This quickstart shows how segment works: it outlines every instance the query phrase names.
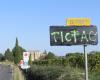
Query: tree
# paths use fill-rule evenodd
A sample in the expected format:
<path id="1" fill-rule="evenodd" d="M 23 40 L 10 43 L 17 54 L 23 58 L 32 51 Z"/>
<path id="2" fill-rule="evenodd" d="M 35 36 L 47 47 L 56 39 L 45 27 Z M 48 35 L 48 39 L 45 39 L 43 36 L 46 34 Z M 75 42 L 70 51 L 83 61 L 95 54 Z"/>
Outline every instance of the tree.
<path id="1" fill-rule="evenodd" d="M 66 54 L 66 59 L 68 60 L 68 64 L 72 67 L 75 67 L 84 68 L 84 55 L 81 53 L 68 53 L 70 54 Z"/>
<path id="2" fill-rule="evenodd" d="M 1 61 L 5 60 L 4 56 L 1 52 L 0 54 L 0 61 Z"/>
<path id="3" fill-rule="evenodd" d="M 14 56 L 14 63 L 17 64 L 21 61 L 19 60 L 22 60 L 23 56 L 23 52 L 26 50 L 24 49 L 23 48 L 19 46 L 18 39 L 16 37 L 16 41 L 15 46 L 12 51 Z"/>
<path id="4" fill-rule="evenodd" d="M 90 53 L 88 56 L 89 68 L 90 71 L 95 71 L 95 70 L 99 71 L 100 69 L 100 52 L 96 52 L 93 54 Z"/>
<path id="5" fill-rule="evenodd" d="M 32 65 L 32 57 L 30 53 L 29 60 L 29 65 Z"/>
<path id="6" fill-rule="evenodd" d="M 55 53 L 49 52 L 48 53 L 46 57 L 46 59 L 55 59 L 57 57 L 53 54 Z"/>
<path id="7" fill-rule="evenodd" d="M 13 61 L 14 59 L 13 53 L 11 52 L 9 48 L 5 51 L 5 59 L 9 61 Z"/>

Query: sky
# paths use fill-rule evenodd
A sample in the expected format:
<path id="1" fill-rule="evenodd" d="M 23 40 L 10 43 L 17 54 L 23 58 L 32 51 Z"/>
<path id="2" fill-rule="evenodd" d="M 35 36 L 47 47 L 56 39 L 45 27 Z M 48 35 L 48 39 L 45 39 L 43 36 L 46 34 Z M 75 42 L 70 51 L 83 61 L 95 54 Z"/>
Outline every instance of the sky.
<path id="1" fill-rule="evenodd" d="M 50 46 L 50 38 L 49 29 L 51 25 L 66 25 L 66 19 L 69 18 L 90 18 L 92 22 L 91 21 L 92 25 L 96 25 L 98 29 L 98 45 L 93 46 L 91 45 L 87 46 L 86 50 L 87 52 L 94 51 L 100 51 L 100 36 L 99 38 L 100 30 L 100 0 L 0 0 L 0 47 L 0 52 L 3 53 L 8 48 L 12 49 L 14 47 L 16 38 L 17 37 L 19 41 L 19 45 L 26 49 L 27 50 L 38 50 L 43 51 L 45 50 L 53 52 L 57 55 L 65 55 L 66 53 L 75 52 L 83 52 L 83 47 L 82 45 L 78 46 Z"/>

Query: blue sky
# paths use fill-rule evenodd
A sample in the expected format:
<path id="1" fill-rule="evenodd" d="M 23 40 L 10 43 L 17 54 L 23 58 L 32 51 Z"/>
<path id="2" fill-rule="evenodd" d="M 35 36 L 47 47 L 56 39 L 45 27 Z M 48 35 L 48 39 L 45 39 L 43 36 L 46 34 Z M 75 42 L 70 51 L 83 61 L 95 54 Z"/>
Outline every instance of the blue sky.
<path id="1" fill-rule="evenodd" d="M 65 53 L 74 52 L 83 52 L 83 46 L 54 46 L 50 46 L 49 31 L 49 26 L 52 25 L 66 25 L 66 19 L 72 17 L 76 18 L 83 17 L 89 18 L 92 20 L 92 24 L 97 26 L 98 30 L 98 34 L 100 34 L 100 1 L 98 0 L 1 0 L 0 3 L 0 47 L 0 52 L 2 53 L 8 48 L 12 49 L 14 47 L 16 38 L 17 36 L 19 40 L 19 44 L 27 50 L 38 50 L 43 51 L 45 50 L 54 52 L 57 55 L 65 55 Z M 96 46 L 88 46 L 86 50 L 87 50 L 87 52 L 95 50 L 99 51 L 100 49 L 100 43 Z M 99 38 L 99 43 L 100 41 L 100 36 Z"/>

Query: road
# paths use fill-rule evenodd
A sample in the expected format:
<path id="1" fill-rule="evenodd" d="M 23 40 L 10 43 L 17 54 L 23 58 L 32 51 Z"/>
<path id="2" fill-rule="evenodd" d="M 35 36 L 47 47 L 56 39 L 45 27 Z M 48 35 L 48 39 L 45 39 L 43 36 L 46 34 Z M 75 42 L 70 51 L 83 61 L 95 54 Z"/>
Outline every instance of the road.
<path id="1" fill-rule="evenodd" d="M 13 71 L 11 65 L 6 65 L 0 64 L 0 80 L 13 80 L 13 76 L 12 78 L 13 74 Z"/>

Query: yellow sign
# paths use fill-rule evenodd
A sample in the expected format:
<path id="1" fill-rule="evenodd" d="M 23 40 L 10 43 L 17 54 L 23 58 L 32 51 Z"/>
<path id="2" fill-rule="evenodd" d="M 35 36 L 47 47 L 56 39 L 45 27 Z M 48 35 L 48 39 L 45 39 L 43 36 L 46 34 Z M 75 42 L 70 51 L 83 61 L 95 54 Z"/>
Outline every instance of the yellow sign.
<path id="1" fill-rule="evenodd" d="M 68 18 L 67 21 L 67 26 L 90 26 L 91 24 L 91 20 L 88 18 Z"/>

